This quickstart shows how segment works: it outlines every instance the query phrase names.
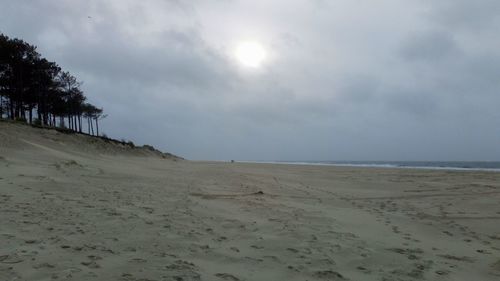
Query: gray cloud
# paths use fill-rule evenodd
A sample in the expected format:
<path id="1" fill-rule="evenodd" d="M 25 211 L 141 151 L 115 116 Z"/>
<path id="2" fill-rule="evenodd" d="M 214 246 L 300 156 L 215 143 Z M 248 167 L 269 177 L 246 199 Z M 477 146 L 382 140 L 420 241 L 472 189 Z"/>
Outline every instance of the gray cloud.
<path id="1" fill-rule="evenodd" d="M 84 90 L 93 102 L 104 107 L 109 116 L 103 123 L 104 130 L 109 136 L 131 139 L 138 143 L 148 143 L 192 159 L 301 160 L 313 159 L 451 160 L 500 159 L 499 96 L 500 51 L 496 34 L 499 24 L 500 5 L 495 1 L 391 1 L 387 0 L 363 5 L 349 1 L 264 1 L 250 5 L 248 1 L 160 1 L 71 1 L 59 0 L 37 1 L 0 1 L 0 26 L 6 35 L 22 38 L 37 45 L 41 53 L 84 80 Z M 259 40 L 269 49 L 269 60 L 261 70 L 251 71 L 238 65 L 232 56 L 235 42 L 248 39 Z"/>
<path id="2" fill-rule="evenodd" d="M 410 60 L 423 60 L 432 61 L 444 59 L 461 55 L 451 34 L 447 32 L 432 31 L 428 32 L 424 32 L 420 34 L 413 35 L 405 44 L 402 49 L 402 56 Z"/>
<path id="3" fill-rule="evenodd" d="M 479 2 L 475 1 L 461 0 L 445 0 L 443 1 L 429 1 L 429 5 L 431 6 L 431 16 L 433 20 L 454 29 L 464 29 L 474 32 L 485 29 L 499 30 L 496 27 L 500 21 L 500 2 L 493 0 L 483 0 Z"/>

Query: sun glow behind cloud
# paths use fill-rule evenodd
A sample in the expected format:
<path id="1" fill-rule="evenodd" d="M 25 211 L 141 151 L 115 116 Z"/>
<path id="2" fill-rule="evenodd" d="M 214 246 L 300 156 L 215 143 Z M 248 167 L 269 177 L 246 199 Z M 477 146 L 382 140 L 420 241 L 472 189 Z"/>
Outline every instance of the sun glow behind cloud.
<path id="1" fill-rule="evenodd" d="M 260 68 L 265 61 L 267 57 L 267 53 L 265 49 L 259 42 L 253 41 L 247 41 L 238 44 L 235 51 L 235 57 L 239 63 L 243 66 L 253 68 Z"/>

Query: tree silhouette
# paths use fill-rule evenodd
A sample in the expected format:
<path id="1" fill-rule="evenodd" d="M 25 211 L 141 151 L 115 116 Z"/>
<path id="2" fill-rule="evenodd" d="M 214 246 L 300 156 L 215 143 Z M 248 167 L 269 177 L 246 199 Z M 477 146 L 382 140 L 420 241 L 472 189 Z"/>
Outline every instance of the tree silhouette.
<path id="1" fill-rule="evenodd" d="M 99 126 L 98 121 L 106 117 L 102 110 L 89 103 L 81 88 L 82 82 L 68 72 L 62 70 L 55 62 L 51 62 L 42 57 L 37 51 L 37 47 L 16 38 L 12 39 L 0 33 L 0 118 L 6 117 L 13 120 L 22 120 L 31 124 L 66 128 L 78 132 L 83 133 L 82 119 L 87 118 L 88 133 L 94 135 L 93 123 L 95 120 L 96 135 L 99 135 Z M 33 120 L 36 114 L 37 119 Z"/>

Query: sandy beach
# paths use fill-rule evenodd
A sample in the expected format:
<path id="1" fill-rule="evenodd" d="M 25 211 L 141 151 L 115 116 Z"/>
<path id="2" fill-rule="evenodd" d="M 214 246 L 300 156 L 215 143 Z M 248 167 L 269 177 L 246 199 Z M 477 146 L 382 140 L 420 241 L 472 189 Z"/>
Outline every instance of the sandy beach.
<path id="1" fill-rule="evenodd" d="M 34 129 L 26 126 L 0 122 L 0 280 L 298 280 L 500 280 L 500 173 L 486 172 L 445 171 L 209 162 L 196 162 L 162 157 L 144 150 L 130 148 L 79 135 L 69 135 L 50 130 Z"/>

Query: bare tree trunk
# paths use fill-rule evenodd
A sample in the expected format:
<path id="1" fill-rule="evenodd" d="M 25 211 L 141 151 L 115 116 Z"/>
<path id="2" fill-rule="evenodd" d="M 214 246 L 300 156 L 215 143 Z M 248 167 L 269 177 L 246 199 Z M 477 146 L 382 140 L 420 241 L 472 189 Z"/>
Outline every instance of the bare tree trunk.
<path id="1" fill-rule="evenodd" d="M 15 111 L 14 118 L 12 119 L 16 120 L 15 119 L 20 117 L 20 110 L 19 103 L 20 102 L 16 101 L 15 106 Z"/>
<path id="2" fill-rule="evenodd" d="M 10 119 L 14 120 L 15 118 L 14 103 L 13 98 L 12 100 L 12 95 L 9 102 L 10 112 Z"/>
<path id="3" fill-rule="evenodd" d="M 43 119 L 43 123 L 44 125 L 48 125 L 48 117 L 49 113 L 47 111 L 47 106 L 46 101 L 44 98 L 42 109 L 43 107 L 43 114 L 42 112 Z"/>
<path id="4" fill-rule="evenodd" d="M 41 104 L 39 101 L 37 104 L 37 116 L 38 122 L 42 125 L 43 125 L 43 121 L 41 116 L 42 106 L 41 108 Z"/>
<path id="5" fill-rule="evenodd" d="M 94 129 L 92 120 L 90 118 L 90 124 L 92 132 L 92 135 L 94 135 Z"/>
<path id="6" fill-rule="evenodd" d="M 96 135 L 99 136 L 99 131 L 98 122 L 98 118 L 94 119 L 96 120 Z"/>

